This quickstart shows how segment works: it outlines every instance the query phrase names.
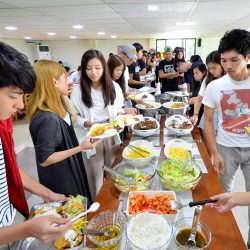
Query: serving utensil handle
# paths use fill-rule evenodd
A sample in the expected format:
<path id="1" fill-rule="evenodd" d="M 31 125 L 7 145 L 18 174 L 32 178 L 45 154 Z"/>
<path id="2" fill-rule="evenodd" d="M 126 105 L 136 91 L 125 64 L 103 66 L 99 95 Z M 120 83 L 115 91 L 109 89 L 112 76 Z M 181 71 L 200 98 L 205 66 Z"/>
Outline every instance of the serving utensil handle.
<path id="1" fill-rule="evenodd" d="M 193 207 L 199 205 L 205 205 L 207 203 L 213 203 L 217 202 L 217 200 L 207 199 L 205 200 L 191 202 L 189 203 L 189 207 Z"/>

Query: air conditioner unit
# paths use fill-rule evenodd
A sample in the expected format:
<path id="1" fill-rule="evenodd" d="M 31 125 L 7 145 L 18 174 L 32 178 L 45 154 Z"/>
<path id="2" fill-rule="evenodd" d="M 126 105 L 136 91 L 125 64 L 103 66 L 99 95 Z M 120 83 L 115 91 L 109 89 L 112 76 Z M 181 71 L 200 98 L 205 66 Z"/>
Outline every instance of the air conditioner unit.
<path id="1" fill-rule="evenodd" d="M 52 59 L 49 46 L 47 45 L 36 45 L 35 48 L 35 59 L 40 60 L 40 59 L 44 59 L 51 60 Z"/>

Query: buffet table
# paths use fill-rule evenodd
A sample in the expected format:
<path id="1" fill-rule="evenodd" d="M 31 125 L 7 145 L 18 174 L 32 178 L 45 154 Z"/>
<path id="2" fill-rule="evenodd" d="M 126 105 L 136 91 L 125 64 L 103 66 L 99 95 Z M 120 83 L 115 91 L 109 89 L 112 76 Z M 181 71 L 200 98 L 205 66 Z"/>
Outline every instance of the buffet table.
<path id="1" fill-rule="evenodd" d="M 201 220 L 207 224 L 212 233 L 212 240 L 209 250 L 245 250 L 246 246 L 232 213 L 233 212 L 219 213 L 212 209 L 204 206 L 202 211 Z M 213 169 L 211 162 L 203 142 L 198 142 L 197 146 L 203 161 L 207 169 L 208 173 L 203 173 L 202 178 L 196 188 L 192 192 L 193 200 L 199 200 L 206 199 L 213 195 L 223 192 L 218 180 L 217 175 Z M 107 177 L 104 182 L 102 187 L 95 201 L 100 202 L 101 206 L 99 210 L 95 213 L 91 213 L 88 218 L 90 219 L 102 211 L 109 210 L 117 210 L 120 204 L 119 198 L 120 194 L 116 191 L 110 178 Z M 160 130 L 159 146 L 161 147 L 161 156 L 164 156 L 163 149 L 164 151 L 164 143 L 167 143 L 164 139 L 164 126 L 165 118 L 163 115 L 160 120 L 161 125 Z M 121 155 L 125 145 L 123 144 L 117 154 L 114 164 L 119 163 L 122 159 Z M 201 139 L 199 131 L 196 127 L 192 132 L 193 139 L 197 140 Z M 125 138 L 124 142 L 128 143 L 131 137 L 131 132 L 129 132 Z"/>

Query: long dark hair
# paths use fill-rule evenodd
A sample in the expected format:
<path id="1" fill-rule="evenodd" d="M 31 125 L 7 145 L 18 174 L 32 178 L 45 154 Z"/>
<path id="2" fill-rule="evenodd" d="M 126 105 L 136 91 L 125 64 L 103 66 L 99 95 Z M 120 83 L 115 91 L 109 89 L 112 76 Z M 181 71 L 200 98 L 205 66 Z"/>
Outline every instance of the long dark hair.
<path id="1" fill-rule="evenodd" d="M 114 86 L 112 80 L 108 71 L 108 68 L 106 62 L 102 53 L 97 50 L 87 50 L 83 55 L 81 61 L 81 71 L 80 84 L 82 95 L 82 100 L 85 105 L 89 108 L 93 106 L 93 101 L 91 95 L 91 88 L 92 82 L 89 78 L 86 73 L 87 66 L 90 60 L 97 58 L 101 62 L 103 69 L 103 74 L 100 80 L 102 84 L 102 88 L 103 96 L 105 107 L 110 104 L 113 105 L 116 96 Z"/>
<path id="2" fill-rule="evenodd" d="M 111 78 L 118 83 L 122 90 L 124 97 L 125 95 L 125 81 L 124 74 L 126 67 L 125 63 L 124 62 L 119 56 L 115 55 L 111 55 L 108 60 L 107 63 L 109 71 Z M 118 80 L 114 79 L 113 79 L 114 71 L 115 68 L 120 66 L 123 65 L 123 70 L 122 74 Z"/>
<path id="3" fill-rule="evenodd" d="M 225 72 L 221 64 L 221 56 L 220 54 L 217 50 L 212 52 L 207 56 L 206 61 L 206 65 L 208 65 L 208 63 L 212 63 L 219 64 L 221 66 L 222 70 L 222 75 L 226 74 L 225 73 Z M 208 71 L 207 77 L 205 81 L 206 86 L 212 81 L 216 79 L 212 74 Z"/>
<path id="4" fill-rule="evenodd" d="M 192 68 L 192 70 L 193 72 L 195 68 L 198 68 L 203 75 L 202 79 L 200 81 L 196 81 L 194 78 L 194 75 L 193 78 L 193 86 L 194 84 L 193 96 L 198 96 L 198 93 L 200 89 L 201 84 L 207 75 L 207 68 L 205 64 L 201 63 L 196 65 Z"/>

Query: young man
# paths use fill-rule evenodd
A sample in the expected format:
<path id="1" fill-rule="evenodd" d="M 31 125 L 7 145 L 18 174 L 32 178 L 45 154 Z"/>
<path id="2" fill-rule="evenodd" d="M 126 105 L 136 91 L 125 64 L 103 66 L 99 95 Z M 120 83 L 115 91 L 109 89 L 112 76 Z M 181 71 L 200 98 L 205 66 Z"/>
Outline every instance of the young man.
<path id="1" fill-rule="evenodd" d="M 119 56 L 123 59 L 125 64 L 128 68 L 129 74 L 129 79 L 128 81 L 129 87 L 138 89 L 144 86 L 147 81 L 143 82 L 140 82 L 139 68 L 137 62 L 134 61 L 137 60 L 137 54 L 136 50 L 134 46 L 130 44 L 131 45 L 119 46 L 118 48 L 118 52 Z"/>
<path id="2" fill-rule="evenodd" d="M 244 127 L 249 125 L 250 119 L 250 76 L 247 67 L 247 63 L 250 53 L 250 31 L 235 29 L 224 34 L 220 42 L 218 50 L 221 55 L 221 63 L 226 73 L 226 75 L 212 82 L 208 85 L 203 99 L 205 119 L 204 118 L 205 128 L 205 132 L 213 159 L 213 165 L 220 178 L 221 183 L 225 192 L 231 192 L 234 186 L 235 174 L 240 165 L 245 179 L 246 190 L 250 192 L 250 141 L 248 135 L 244 132 Z M 213 115 L 216 108 L 218 111 L 218 116 L 219 120 L 218 127 L 217 139 L 215 139 L 213 120 Z M 250 240 L 247 241 L 250 247 Z M 250 209 L 249 211 L 249 220 L 250 218 Z"/>
<path id="3" fill-rule="evenodd" d="M 35 181 L 29 176 L 17 165 L 12 136 L 12 125 L 11 116 L 19 109 L 23 109 L 23 97 L 24 93 L 31 93 L 35 86 L 35 74 L 26 57 L 11 47 L 5 44 L 0 42 L 0 122 L 0 249 L 10 249 L 6 243 L 11 242 L 28 237 L 35 237 L 44 242 L 48 242 L 59 238 L 61 234 L 65 233 L 71 224 L 68 219 L 64 219 L 53 216 L 40 217 L 40 218 L 27 221 L 17 225 L 12 225 L 19 212 L 28 218 L 28 208 L 24 193 L 24 189 L 41 197 L 45 202 L 56 201 L 66 201 L 66 196 L 55 193 Z M 60 224 L 60 227 L 53 226 L 53 224 Z"/>
<path id="4" fill-rule="evenodd" d="M 137 63 L 139 71 L 139 75 L 142 76 L 146 75 L 146 63 L 145 63 L 143 59 L 142 61 L 143 51 L 143 46 L 139 43 L 134 43 L 133 46 L 135 47 L 137 54 Z"/>
<path id="5" fill-rule="evenodd" d="M 160 82 L 162 82 L 162 87 L 161 92 L 163 93 L 167 91 L 179 91 L 177 79 L 178 73 L 175 69 L 175 61 L 173 58 L 173 52 L 171 47 L 169 46 L 165 48 L 164 53 L 164 57 L 165 59 L 160 62 L 159 67 L 159 74 Z"/>

